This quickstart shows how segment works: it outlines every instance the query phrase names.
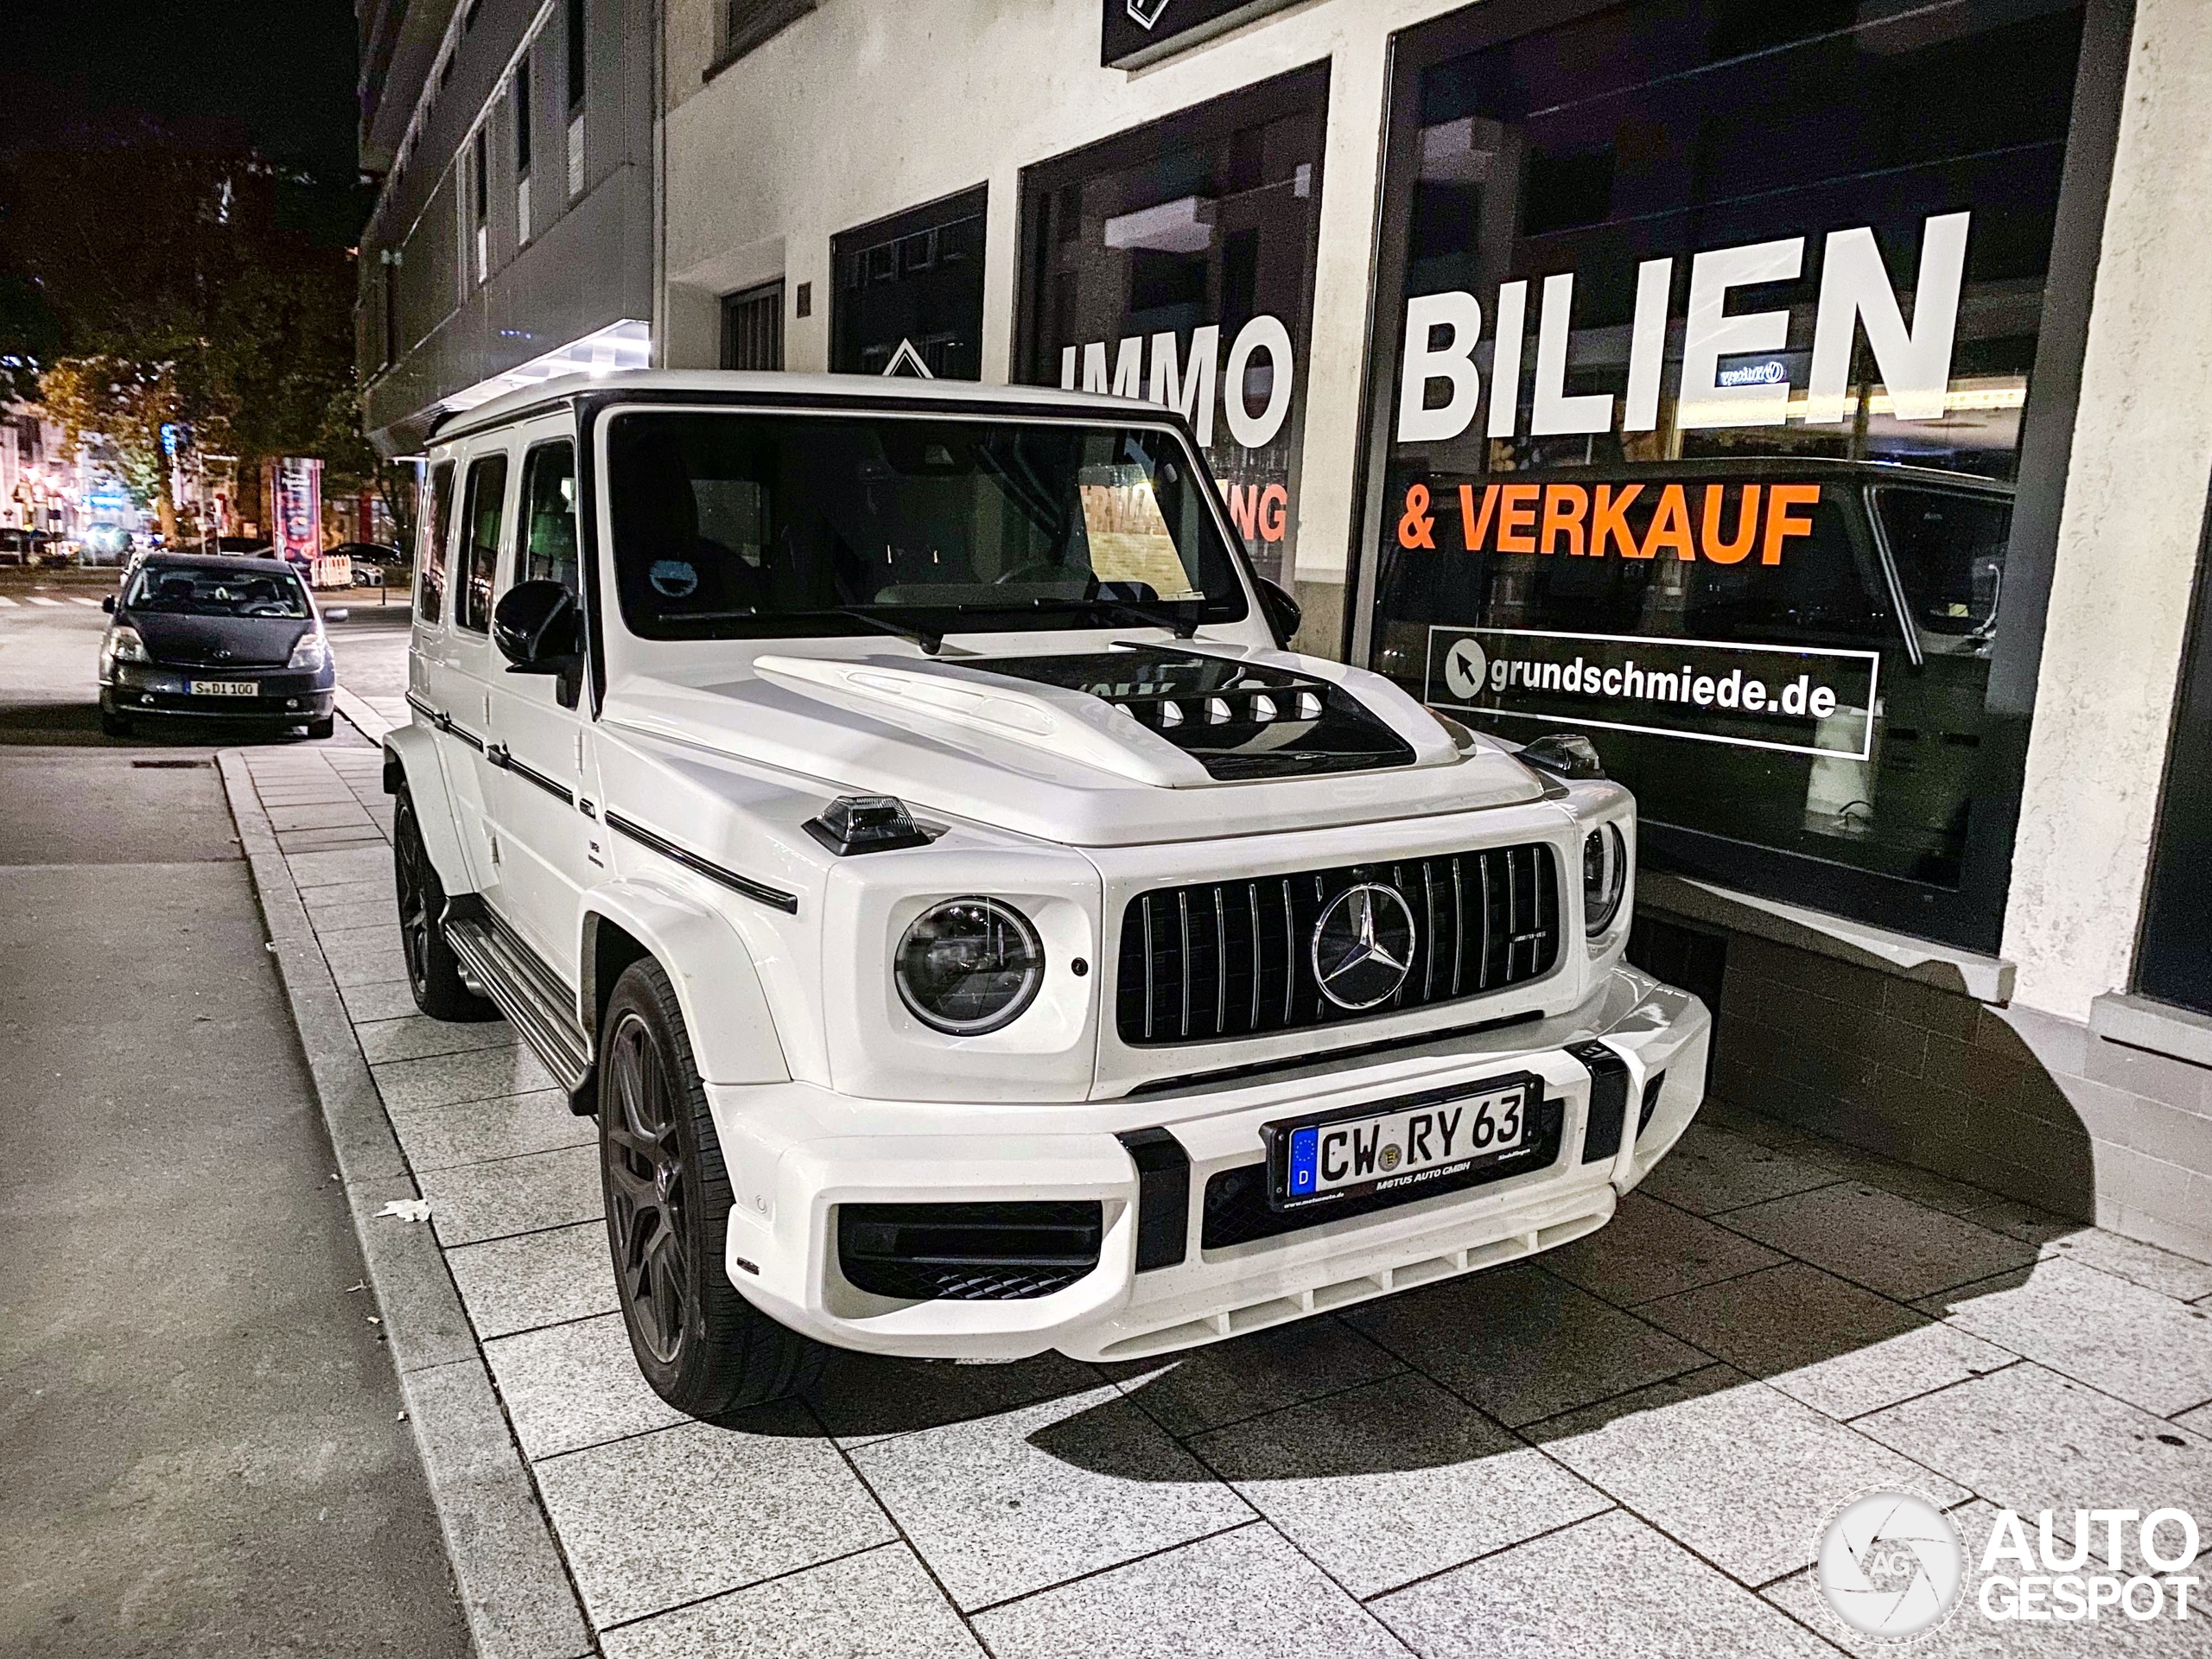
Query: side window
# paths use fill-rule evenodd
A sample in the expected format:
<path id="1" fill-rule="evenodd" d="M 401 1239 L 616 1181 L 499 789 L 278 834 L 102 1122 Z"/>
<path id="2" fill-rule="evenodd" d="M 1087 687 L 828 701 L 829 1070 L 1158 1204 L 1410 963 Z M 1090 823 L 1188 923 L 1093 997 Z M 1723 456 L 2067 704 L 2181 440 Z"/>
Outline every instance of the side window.
<path id="1" fill-rule="evenodd" d="M 1993 629 L 2002 584 L 2012 512 L 2007 501 L 1959 493 L 1883 486 L 1872 492 L 1916 625 L 1924 632 L 1942 635 L 1986 635 Z"/>
<path id="2" fill-rule="evenodd" d="M 1698 563 L 1691 580 L 1685 631 L 1722 639 L 1865 647 L 1897 643 L 1891 608 L 1871 550 L 1853 536 L 1839 488 L 1830 486 L 1811 512 L 1813 531 L 1802 541 L 1794 542 L 1776 568 L 1751 560 L 1730 565 Z"/>
<path id="3" fill-rule="evenodd" d="M 573 446 L 566 440 L 535 446 L 526 456 L 522 499 L 522 549 L 518 563 L 517 581 L 556 581 L 574 594 L 578 589 L 575 463 Z"/>
<path id="4" fill-rule="evenodd" d="M 448 535 L 450 527 L 455 467 L 450 461 L 440 463 L 434 468 L 425 504 L 423 527 L 420 537 L 422 553 L 416 614 L 420 622 L 433 625 L 441 620 L 447 580 Z"/>
<path id="5" fill-rule="evenodd" d="M 507 467 L 507 455 L 497 454 L 474 460 L 469 467 L 463 521 L 464 538 L 455 620 L 460 627 L 480 633 L 489 630 L 496 565 L 502 525 Z"/>

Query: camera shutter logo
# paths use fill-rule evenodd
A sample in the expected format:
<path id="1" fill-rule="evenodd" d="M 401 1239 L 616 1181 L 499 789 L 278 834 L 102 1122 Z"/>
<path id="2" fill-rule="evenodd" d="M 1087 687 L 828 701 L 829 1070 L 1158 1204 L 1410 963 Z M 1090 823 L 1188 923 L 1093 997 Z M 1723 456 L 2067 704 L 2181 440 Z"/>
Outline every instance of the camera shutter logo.
<path id="1" fill-rule="evenodd" d="M 1375 1007 L 1397 992 L 1409 972 L 1416 939 L 1413 914 L 1406 900 L 1391 887 L 1364 882 L 1344 890 L 1325 908 L 1314 926 L 1309 950 L 1313 969 L 1323 995 L 1338 1007 L 1355 1012 Z"/>
<path id="2" fill-rule="evenodd" d="M 1483 690 L 1489 673 L 1486 655 L 1481 645 L 1472 638 L 1464 638 L 1454 642 L 1446 653 L 1443 667 L 1445 683 L 1451 696 L 1464 702 L 1471 700 Z"/>
<path id="3" fill-rule="evenodd" d="M 1820 1586 L 1831 1607 L 1853 1629 L 1878 1638 L 1902 1639 L 1925 1630 L 1944 1617 L 1955 1604 L 1962 1578 L 1963 1554 L 1957 1529 L 1948 1516 L 1925 1500 L 1910 1494 L 1882 1491 L 1856 1499 L 1831 1522 L 1821 1541 L 1817 1567 Z"/>

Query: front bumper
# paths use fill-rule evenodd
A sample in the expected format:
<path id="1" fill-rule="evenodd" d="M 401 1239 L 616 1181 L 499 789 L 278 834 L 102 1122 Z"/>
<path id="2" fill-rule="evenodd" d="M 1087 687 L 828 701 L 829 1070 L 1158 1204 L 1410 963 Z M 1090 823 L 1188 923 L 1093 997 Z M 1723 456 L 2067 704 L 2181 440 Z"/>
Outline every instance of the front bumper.
<path id="1" fill-rule="evenodd" d="M 1711 1020 L 1699 1000 L 1625 967 L 1614 970 L 1580 1007 L 1549 1020 L 1459 1035 L 1379 1056 L 1321 1061 L 1293 1072 L 1076 1105 L 1007 1107 L 855 1100 L 810 1084 L 710 1085 L 708 1091 L 735 1195 L 728 1235 L 728 1273 L 741 1294 L 785 1325 L 839 1347 L 919 1357 L 1015 1359 L 1053 1349 L 1085 1360 L 1135 1358 L 1192 1346 L 1539 1253 L 1596 1230 L 1681 1135 L 1700 1103 Z M 1262 1124 L 1521 1070 L 1537 1073 L 1563 1111 L 1558 1154 L 1548 1163 L 1473 1187 L 1220 1249 L 1205 1245 L 1205 1194 L 1212 1176 L 1262 1160 Z M 850 1284 L 838 1265 L 840 1205 L 1097 1200 L 1103 1208 L 1098 1266 L 1065 1288 L 1025 1300 L 906 1301 L 869 1294 Z M 1120 1135 L 1166 1128 L 1190 1157 L 1185 1253 L 1175 1264 L 1138 1270 L 1140 1174 Z M 1617 1153 L 1584 1162 L 1593 1071 L 1568 1048 L 1596 1040 L 1627 1066 L 1626 1119 Z M 1640 1128 L 1640 1109 L 1651 1080 L 1662 1079 Z"/>
<path id="2" fill-rule="evenodd" d="M 124 715 L 168 715 L 298 724 L 329 716 L 334 706 L 334 677 L 324 672 L 254 669 L 186 668 L 118 663 L 114 681 L 100 685 L 100 703 L 105 713 Z M 193 696 L 188 688 L 194 680 L 251 681 L 261 688 L 254 698 Z"/>

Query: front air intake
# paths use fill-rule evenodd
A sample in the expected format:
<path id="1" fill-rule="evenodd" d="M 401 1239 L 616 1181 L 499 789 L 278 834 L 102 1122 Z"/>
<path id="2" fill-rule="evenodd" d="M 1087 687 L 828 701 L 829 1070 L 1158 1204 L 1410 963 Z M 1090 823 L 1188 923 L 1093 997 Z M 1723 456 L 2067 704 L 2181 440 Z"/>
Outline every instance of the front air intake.
<path id="1" fill-rule="evenodd" d="M 839 1205 L 837 1230 L 840 1265 L 846 1281 L 864 1292 L 908 1300 L 989 1300 L 1034 1299 L 1065 1288 L 1094 1270 L 1099 1262 L 1103 1207 L 1095 1201 L 914 1203 Z"/>

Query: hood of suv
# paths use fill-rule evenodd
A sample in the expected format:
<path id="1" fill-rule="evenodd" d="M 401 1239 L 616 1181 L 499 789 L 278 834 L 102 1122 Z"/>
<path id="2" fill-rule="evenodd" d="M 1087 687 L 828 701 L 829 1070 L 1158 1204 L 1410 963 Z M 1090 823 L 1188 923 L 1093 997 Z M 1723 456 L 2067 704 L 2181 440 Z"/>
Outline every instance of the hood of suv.
<path id="1" fill-rule="evenodd" d="M 1110 845 L 1268 831 L 1467 810 L 1538 798 L 1542 786 L 1502 748 L 1481 738 L 1464 744 L 1387 679 L 1280 652 L 1211 645 L 957 659 L 762 655 L 747 678 L 701 687 L 638 677 L 615 686 L 605 717 L 632 731 L 822 779 L 825 793 L 887 792 L 924 808 L 1074 845 Z"/>

